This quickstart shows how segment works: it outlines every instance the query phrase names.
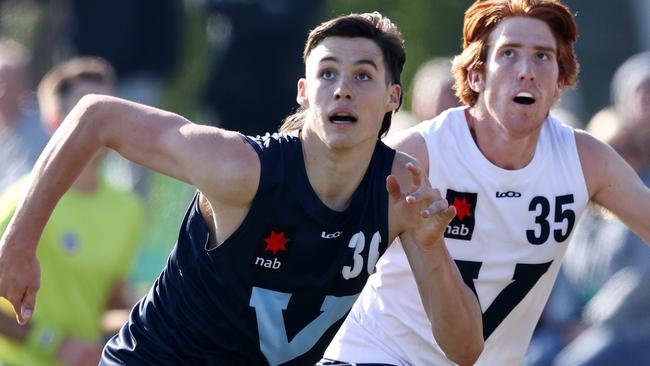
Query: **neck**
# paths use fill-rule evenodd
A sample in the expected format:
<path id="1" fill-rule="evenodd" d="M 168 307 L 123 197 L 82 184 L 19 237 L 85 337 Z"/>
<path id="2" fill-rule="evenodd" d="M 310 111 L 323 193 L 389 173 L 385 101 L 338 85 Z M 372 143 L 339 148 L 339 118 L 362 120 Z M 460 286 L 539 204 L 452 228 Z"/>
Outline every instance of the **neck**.
<path id="1" fill-rule="evenodd" d="M 520 169 L 526 166 L 533 158 L 541 129 L 541 126 L 534 131 L 521 135 L 516 135 L 512 133 L 501 123 L 495 120 L 487 113 L 474 106 L 465 110 L 465 115 L 467 123 L 473 138 L 477 146 L 483 155 L 493 164 L 503 169 L 512 170 Z"/>
<path id="2" fill-rule="evenodd" d="M 310 184 L 321 201 L 330 208 L 337 211 L 343 211 L 348 207 L 351 198 L 361 182 L 371 160 L 375 145 L 363 144 L 353 148 L 337 150 L 327 146 L 318 136 L 307 128 L 301 130 L 302 149 L 305 163 L 305 167 Z"/>

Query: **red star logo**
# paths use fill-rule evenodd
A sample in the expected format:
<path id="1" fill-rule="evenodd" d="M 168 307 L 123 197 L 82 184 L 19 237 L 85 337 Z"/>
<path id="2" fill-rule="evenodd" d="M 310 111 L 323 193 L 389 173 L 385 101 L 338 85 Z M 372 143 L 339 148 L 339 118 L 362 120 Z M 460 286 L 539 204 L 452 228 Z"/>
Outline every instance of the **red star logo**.
<path id="1" fill-rule="evenodd" d="M 454 198 L 453 206 L 455 206 L 457 212 L 457 216 L 461 221 L 467 216 L 472 216 L 471 213 L 471 205 L 467 202 L 466 198 L 458 199 L 460 198 Z"/>
<path id="2" fill-rule="evenodd" d="M 278 251 L 282 250 L 287 251 L 285 244 L 290 240 L 284 237 L 284 232 L 277 233 L 272 230 L 270 236 L 263 239 L 267 244 L 264 250 L 266 251 L 271 250 L 275 256 Z"/>

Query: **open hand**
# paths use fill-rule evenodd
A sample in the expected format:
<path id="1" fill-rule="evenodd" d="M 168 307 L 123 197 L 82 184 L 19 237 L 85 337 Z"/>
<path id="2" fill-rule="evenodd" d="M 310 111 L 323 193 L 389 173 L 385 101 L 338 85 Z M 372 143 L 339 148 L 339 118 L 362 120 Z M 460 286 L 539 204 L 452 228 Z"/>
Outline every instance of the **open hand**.
<path id="1" fill-rule="evenodd" d="M 401 221 L 404 226 L 404 231 L 410 232 L 418 244 L 423 247 L 431 246 L 442 237 L 447 226 L 456 214 L 455 206 L 449 206 L 447 201 L 443 198 L 438 190 L 431 187 L 424 176 L 422 169 L 409 162 L 406 167 L 410 174 L 412 182 L 412 191 L 408 193 L 402 193 L 402 188 L 395 177 L 391 174 L 387 179 L 387 189 L 396 213 L 401 216 Z"/>

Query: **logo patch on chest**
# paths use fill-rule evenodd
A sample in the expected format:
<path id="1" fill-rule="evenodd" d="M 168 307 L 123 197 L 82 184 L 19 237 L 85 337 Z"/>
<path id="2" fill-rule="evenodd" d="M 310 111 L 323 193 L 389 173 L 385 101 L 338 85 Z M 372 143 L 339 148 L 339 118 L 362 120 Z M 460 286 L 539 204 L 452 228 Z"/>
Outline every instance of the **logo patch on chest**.
<path id="1" fill-rule="evenodd" d="M 449 189 L 447 189 L 446 198 L 450 205 L 455 206 L 457 214 L 447 227 L 444 236 L 448 238 L 464 240 L 471 240 L 471 239 L 475 225 L 475 208 L 477 201 L 477 193 L 463 192 L 459 192 Z"/>
<path id="2" fill-rule="evenodd" d="M 281 268 L 283 264 L 284 255 L 287 251 L 287 244 L 290 240 L 284 230 L 280 229 L 276 230 L 272 228 L 263 238 L 262 250 L 254 258 L 253 264 L 258 267 L 273 270 L 277 270 Z"/>

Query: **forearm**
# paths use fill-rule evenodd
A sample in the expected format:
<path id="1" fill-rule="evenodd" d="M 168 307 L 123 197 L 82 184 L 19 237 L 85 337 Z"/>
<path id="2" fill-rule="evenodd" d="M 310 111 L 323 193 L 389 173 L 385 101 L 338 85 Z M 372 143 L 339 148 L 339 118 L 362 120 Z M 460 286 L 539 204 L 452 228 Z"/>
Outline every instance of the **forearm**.
<path id="1" fill-rule="evenodd" d="M 32 172 L 29 186 L 12 219 L 5 233 L 5 238 L 20 235 L 20 240 L 11 242 L 20 242 L 20 250 L 34 253 L 42 231 L 57 202 L 73 183 L 85 165 L 89 163 L 101 146 L 99 134 L 92 122 L 94 110 L 91 104 L 85 103 L 74 108 L 63 124 L 55 133 L 39 158 Z"/>
<path id="2" fill-rule="evenodd" d="M 451 258 L 442 239 L 426 249 L 417 245 L 410 235 L 404 234 L 400 238 L 415 278 L 425 311 L 432 325 L 432 332 L 436 340 L 449 359 L 461 365 L 470 365 L 474 363 L 483 349 L 483 336 L 481 311 L 477 299 L 464 282 L 455 264 Z"/>

